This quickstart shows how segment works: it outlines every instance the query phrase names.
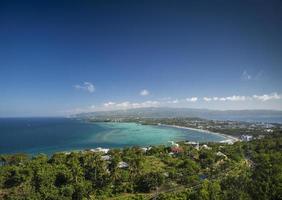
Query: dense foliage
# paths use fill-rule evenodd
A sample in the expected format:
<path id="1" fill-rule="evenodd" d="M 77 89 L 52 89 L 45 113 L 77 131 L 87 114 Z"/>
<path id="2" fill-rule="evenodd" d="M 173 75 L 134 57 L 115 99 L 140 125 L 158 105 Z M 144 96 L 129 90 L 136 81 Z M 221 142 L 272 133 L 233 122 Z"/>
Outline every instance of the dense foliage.
<path id="1" fill-rule="evenodd" d="M 136 147 L 121 149 L 113 149 L 108 154 L 111 159 L 104 159 L 103 154 L 86 151 L 67 154 L 63 153 L 57 153 L 50 157 L 39 155 L 31 158 L 24 154 L 6 155 L 1 155 L 0 168 L 0 199 L 46 199 L 50 200 L 83 199 L 197 199 L 201 200 L 212 199 L 254 199 L 258 200 L 277 199 L 282 199 L 282 137 L 278 135 L 274 135 L 249 142 L 238 142 L 232 145 L 211 143 L 198 149 L 191 145 L 179 142 L 180 151 L 171 154 L 171 147 L 155 146 L 146 151 Z M 121 161 L 126 162 L 129 167 L 122 168 L 118 166 Z"/>

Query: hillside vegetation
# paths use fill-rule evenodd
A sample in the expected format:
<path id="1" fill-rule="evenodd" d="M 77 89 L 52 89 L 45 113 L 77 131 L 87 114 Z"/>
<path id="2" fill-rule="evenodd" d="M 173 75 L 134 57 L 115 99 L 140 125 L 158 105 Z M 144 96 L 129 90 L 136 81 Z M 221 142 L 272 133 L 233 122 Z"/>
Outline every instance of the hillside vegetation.
<path id="1" fill-rule="evenodd" d="M 101 152 L 84 151 L 75 153 L 57 153 L 49 157 L 42 154 L 33 157 L 23 154 L 1 155 L 0 178 L 0 199 L 44 199 L 48 200 L 87 199 L 196 199 L 200 200 L 213 199 L 254 199 L 258 200 L 277 199 L 282 199 L 282 133 L 249 142 L 237 142 L 232 145 L 214 143 L 202 144 L 198 147 L 183 142 L 171 147 L 161 146 L 156 146 L 146 149 L 136 147 L 121 149 L 113 149 L 108 152 L 108 158 Z M 126 162 L 127 166 L 120 167 L 121 162 Z"/>

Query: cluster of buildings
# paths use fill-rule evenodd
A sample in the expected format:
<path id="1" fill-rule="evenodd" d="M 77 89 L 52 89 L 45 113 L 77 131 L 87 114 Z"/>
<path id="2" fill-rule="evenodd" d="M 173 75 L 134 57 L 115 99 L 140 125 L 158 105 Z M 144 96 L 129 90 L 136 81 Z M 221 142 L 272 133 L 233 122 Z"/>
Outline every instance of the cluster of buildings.
<path id="1" fill-rule="evenodd" d="M 241 140 L 248 141 L 254 138 L 252 138 L 244 136 L 242 135 L 264 135 L 272 133 L 276 130 L 282 130 L 282 124 L 271 123 L 257 122 L 252 122 L 230 121 L 208 120 L 196 120 L 186 119 L 182 121 L 183 126 L 199 129 L 207 130 L 215 132 L 230 134 L 238 136 L 242 136 Z"/>
<path id="2" fill-rule="evenodd" d="M 112 156 L 108 155 L 108 153 L 110 150 L 111 149 L 98 147 L 94 149 L 88 149 L 84 151 L 81 152 L 89 152 L 98 153 L 98 152 L 102 154 L 101 158 L 102 160 L 110 162 L 112 158 L 110 157 Z M 128 168 L 129 166 L 129 164 L 123 161 L 120 161 L 118 164 L 118 168 Z M 71 154 L 71 152 L 65 152 L 66 156 L 67 155 Z"/>
<path id="3" fill-rule="evenodd" d="M 99 148 L 91 149 L 88 151 L 95 152 L 99 152 L 103 154 L 105 154 L 101 156 L 101 159 L 106 161 L 110 162 L 112 158 L 110 157 L 112 156 L 108 155 L 108 152 L 111 150 L 107 148 L 105 148 L 97 147 Z M 130 167 L 129 166 L 129 164 L 123 161 L 120 161 L 118 164 L 118 168 L 122 168 L 122 169 Z"/>
<path id="4" fill-rule="evenodd" d="M 199 142 L 188 141 L 188 142 L 183 143 L 187 145 L 192 145 L 195 149 L 199 151 L 199 150 L 204 149 L 208 150 L 212 150 L 213 149 L 206 144 L 204 144 L 200 145 Z M 183 149 L 179 146 L 180 145 L 172 141 L 170 141 L 171 145 L 171 146 L 170 150 L 169 155 L 176 155 L 180 153 L 183 153 Z M 222 157 L 224 159 L 228 159 L 228 157 L 223 153 L 219 151 L 215 154 L 218 156 Z"/>
<path id="5" fill-rule="evenodd" d="M 267 123 L 259 122 L 252 122 L 254 123 L 249 122 L 229 121 L 208 120 L 186 120 L 185 123 L 188 127 L 191 127 L 201 129 L 206 129 L 208 130 L 212 128 L 215 129 L 238 129 L 257 130 L 257 129 L 262 130 L 262 129 L 266 132 L 273 132 L 273 129 L 278 128 L 282 129 L 282 125 L 276 124 Z"/>

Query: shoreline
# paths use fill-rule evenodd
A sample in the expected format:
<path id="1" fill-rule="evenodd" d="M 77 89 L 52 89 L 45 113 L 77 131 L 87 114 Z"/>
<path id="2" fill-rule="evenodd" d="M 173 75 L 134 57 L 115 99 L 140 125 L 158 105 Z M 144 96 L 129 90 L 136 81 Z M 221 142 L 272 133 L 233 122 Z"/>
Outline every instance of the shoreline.
<path id="1" fill-rule="evenodd" d="M 97 146 L 93 146 L 85 148 L 81 147 L 81 148 L 77 147 L 73 148 L 59 149 L 51 150 L 54 148 L 50 147 L 44 147 L 45 150 L 40 149 L 40 150 L 29 149 L 27 150 L 22 150 L 15 152 L 4 152 L 0 153 L 0 155 L 3 154 L 15 154 L 20 152 L 25 153 L 29 155 L 37 155 L 41 153 L 48 155 L 48 156 L 53 155 L 56 153 L 65 153 L 85 151 L 86 149 L 90 149 L 101 148 L 106 149 L 125 148 L 121 146 L 120 147 L 116 147 L 99 145 Z M 217 143 L 227 143 L 231 144 L 238 141 L 242 141 L 240 139 L 226 134 L 218 133 L 207 130 L 194 128 L 183 126 L 174 125 L 162 124 L 153 124 L 149 125 L 148 123 L 149 126 L 173 128 L 178 129 L 182 129 L 191 130 L 199 132 L 211 134 L 220 136 L 225 137 L 221 140 L 215 142 Z M 160 144 L 151 144 L 153 145 L 147 144 L 142 144 L 144 145 L 140 145 L 140 147 L 144 147 L 162 145 Z M 124 122 L 127 123 L 133 123 L 144 126 L 148 126 L 137 122 Z M 104 123 L 121 123 L 119 122 L 101 122 Z M 94 123 L 102 123 L 100 122 L 90 122 L 91 124 Z M 180 141 L 185 141 L 184 139 Z M 131 146 L 133 145 L 129 145 L 127 146 Z M 35 149 L 37 149 L 36 146 Z M 196 142 L 198 141 L 193 141 Z"/>
<path id="2" fill-rule="evenodd" d="M 157 126 L 171 127 L 172 128 L 182 129 L 191 130 L 200 132 L 212 134 L 222 136 L 226 138 L 226 140 L 219 141 L 223 143 L 224 142 L 229 142 L 229 141 L 233 143 L 238 141 L 242 141 L 240 139 L 234 136 L 231 136 L 226 134 L 214 132 L 208 130 L 202 129 L 193 128 L 189 127 L 174 125 L 161 124 Z"/>
<path id="3" fill-rule="evenodd" d="M 223 133 L 213 132 L 208 130 L 195 128 L 183 126 L 174 125 L 162 124 L 156 124 L 151 126 L 160 126 L 174 128 L 178 129 L 182 129 L 191 130 L 199 132 L 211 134 L 225 137 L 227 139 L 219 141 L 218 143 L 230 143 L 228 144 L 234 143 L 238 141 L 241 141 L 241 139 L 235 136 L 228 135 Z M 127 123 L 132 123 L 139 124 L 141 123 L 135 122 L 124 122 Z M 113 123 L 121 123 L 119 122 L 110 122 Z M 145 124 L 140 124 L 143 125 Z M 107 121 L 106 123 L 108 123 Z"/>

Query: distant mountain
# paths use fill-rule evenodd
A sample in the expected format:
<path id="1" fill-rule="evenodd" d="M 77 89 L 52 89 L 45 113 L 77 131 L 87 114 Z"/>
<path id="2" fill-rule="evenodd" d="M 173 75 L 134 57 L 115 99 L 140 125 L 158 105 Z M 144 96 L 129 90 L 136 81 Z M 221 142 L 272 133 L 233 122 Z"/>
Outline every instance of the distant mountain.
<path id="1" fill-rule="evenodd" d="M 224 110 L 226 111 L 203 109 L 181 108 L 155 107 L 151 107 L 149 108 L 140 108 L 124 110 L 106 111 L 102 111 L 87 113 L 83 113 L 75 115 L 75 117 L 82 118 L 127 118 L 131 117 L 150 118 L 167 118 L 188 117 L 196 117 L 208 119 L 226 120 L 249 121 L 256 121 L 275 122 L 282 123 L 282 111 L 270 110 Z"/>

